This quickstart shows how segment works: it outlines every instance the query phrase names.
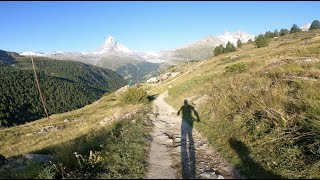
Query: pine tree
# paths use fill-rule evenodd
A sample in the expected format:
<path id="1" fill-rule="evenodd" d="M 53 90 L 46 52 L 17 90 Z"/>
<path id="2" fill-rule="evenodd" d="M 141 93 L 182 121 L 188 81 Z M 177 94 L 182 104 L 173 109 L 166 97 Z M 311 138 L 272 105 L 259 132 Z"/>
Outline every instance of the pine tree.
<path id="1" fill-rule="evenodd" d="M 267 38 L 272 38 L 272 34 L 271 31 L 267 31 L 264 36 Z"/>
<path id="2" fill-rule="evenodd" d="M 232 52 L 236 51 L 236 47 L 230 42 L 228 42 L 226 46 L 226 52 Z"/>
<path id="3" fill-rule="evenodd" d="M 316 29 L 320 29 L 320 24 L 318 20 L 314 20 L 311 25 L 309 29 L 310 30 Z"/>
<path id="4" fill-rule="evenodd" d="M 274 37 L 278 37 L 279 35 L 279 33 L 277 29 L 276 28 L 273 34 Z"/>
<path id="5" fill-rule="evenodd" d="M 225 52 L 225 49 L 221 43 L 220 45 L 215 48 L 214 51 L 214 56 L 217 56 Z"/>
<path id="6" fill-rule="evenodd" d="M 237 48 L 241 48 L 243 44 L 240 39 L 238 39 L 237 44 Z"/>
<path id="7" fill-rule="evenodd" d="M 280 36 L 283 36 L 289 34 L 289 30 L 285 29 L 281 29 L 279 33 Z"/>
<path id="8" fill-rule="evenodd" d="M 290 28 L 290 33 L 295 33 L 303 31 L 295 24 L 294 23 L 291 29 Z"/>
<path id="9" fill-rule="evenodd" d="M 268 46 L 268 41 L 266 37 L 261 34 L 257 37 L 256 36 L 255 43 L 255 44 L 257 48 L 264 47 Z"/>

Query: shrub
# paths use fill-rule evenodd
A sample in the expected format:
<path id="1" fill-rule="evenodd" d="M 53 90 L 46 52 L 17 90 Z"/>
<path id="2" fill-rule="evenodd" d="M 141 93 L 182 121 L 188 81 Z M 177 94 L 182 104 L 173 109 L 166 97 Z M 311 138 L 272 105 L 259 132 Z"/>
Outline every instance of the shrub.
<path id="1" fill-rule="evenodd" d="M 123 94 L 122 98 L 122 102 L 126 103 L 127 105 L 128 103 L 131 104 L 144 103 L 148 101 L 148 96 L 147 92 L 139 88 L 135 87 L 131 87 Z"/>
<path id="2" fill-rule="evenodd" d="M 280 36 L 283 36 L 289 34 L 289 30 L 285 29 L 281 29 L 279 33 Z"/>
<path id="3" fill-rule="evenodd" d="M 227 66 L 226 69 L 226 73 L 239 73 L 244 71 L 247 67 L 247 63 L 241 62 L 240 63 L 234 64 L 230 66 Z"/>
<path id="4" fill-rule="evenodd" d="M 41 164 L 31 161 L 27 161 L 26 163 L 26 167 L 14 173 L 14 178 L 23 179 L 54 179 L 56 172 L 53 166 L 49 166 L 47 165 Z"/>

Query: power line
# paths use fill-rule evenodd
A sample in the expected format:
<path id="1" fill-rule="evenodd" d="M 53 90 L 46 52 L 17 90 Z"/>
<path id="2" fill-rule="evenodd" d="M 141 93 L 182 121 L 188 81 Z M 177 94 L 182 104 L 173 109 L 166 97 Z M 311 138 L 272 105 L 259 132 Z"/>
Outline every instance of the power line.
<path id="1" fill-rule="evenodd" d="M 40 97 L 44 110 L 48 119 L 50 119 L 48 114 L 45 102 L 41 91 L 40 86 L 37 75 L 34 63 L 32 56 L 31 55 L 31 59 L 32 63 L 35 76 L 35 80 L 37 85 Z"/>

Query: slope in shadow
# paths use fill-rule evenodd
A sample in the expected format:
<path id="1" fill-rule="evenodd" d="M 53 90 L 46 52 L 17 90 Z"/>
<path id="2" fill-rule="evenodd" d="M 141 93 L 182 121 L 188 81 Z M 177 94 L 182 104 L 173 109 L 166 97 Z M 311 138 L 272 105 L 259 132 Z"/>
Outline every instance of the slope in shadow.
<path id="1" fill-rule="evenodd" d="M 237 165 L 237 169 L 241 170 L 248 178 L 258 178 L 275 179 L 279 179 L 284 178 L 280 175 L 279 175 L 267 170 L 261 165 L 253 159 L 250 157 L 250 153 L 248 148 L 245 144 L 238 140 L 231 138 L 228 141 L 232 149 L 237 153 L 240 158 L 242 162 L 241 164 Z"/>

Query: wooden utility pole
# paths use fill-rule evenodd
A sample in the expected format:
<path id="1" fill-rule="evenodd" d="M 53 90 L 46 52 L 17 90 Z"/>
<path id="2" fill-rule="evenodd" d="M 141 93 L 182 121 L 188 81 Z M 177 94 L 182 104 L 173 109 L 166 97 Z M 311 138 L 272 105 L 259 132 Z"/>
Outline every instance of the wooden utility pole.
<path id="1" fill-rule="evenodd" d="M 31 55 L 31 59 L 32 63 L 35 76 L 35 78 L 38 89 L 41 101 L 45 112 L 48 119 L 50 119 L 48 114 L 45 102 L 41 91 L 40 86 L 37 75 L 34 63 L 32 56 Z"/>

